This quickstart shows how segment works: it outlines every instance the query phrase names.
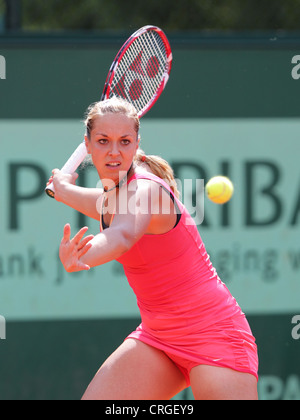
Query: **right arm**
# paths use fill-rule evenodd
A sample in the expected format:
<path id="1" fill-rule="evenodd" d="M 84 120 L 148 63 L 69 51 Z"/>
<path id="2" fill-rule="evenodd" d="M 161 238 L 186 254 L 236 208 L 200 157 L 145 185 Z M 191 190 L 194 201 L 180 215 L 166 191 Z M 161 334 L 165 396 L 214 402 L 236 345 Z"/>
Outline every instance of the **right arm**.
<path id="1" fill-rule="evenodd" d="M 66 205 L 85 215 L 98 221 L 99 221 L 100 217 L 99 213 L 97 209 L 97 205 L 102 194 L 102 190 L 98 188 L 93 189 L 76 186 L 75 182 L 78 177 L 78 174 L 69 175 L 63 174 L 59 170 L 55 169 L 53 172 L 53 176 L 50 178 L 49 182 L 53 182 L 55 189 L 55 197 L 56 201 L 61 202 Z"/>

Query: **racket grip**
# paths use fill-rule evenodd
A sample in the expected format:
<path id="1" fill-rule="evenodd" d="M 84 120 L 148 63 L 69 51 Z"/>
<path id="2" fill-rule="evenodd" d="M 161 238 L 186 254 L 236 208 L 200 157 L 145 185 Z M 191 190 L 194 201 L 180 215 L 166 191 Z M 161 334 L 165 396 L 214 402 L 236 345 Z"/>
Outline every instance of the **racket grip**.
<path id="1" fill-rule="evenodd" d="M 84 160 L 88 153 L 86 147 L 85 142 L 82 142 L 72 155 L 66 163 L 61 170 L 62 173 L 67 174 L 73 174 Z M 49 197 L 54 198 L 55 198 L 55 191 L 53 183 L 51 183 L 46 187 L 45 191 Z"/>

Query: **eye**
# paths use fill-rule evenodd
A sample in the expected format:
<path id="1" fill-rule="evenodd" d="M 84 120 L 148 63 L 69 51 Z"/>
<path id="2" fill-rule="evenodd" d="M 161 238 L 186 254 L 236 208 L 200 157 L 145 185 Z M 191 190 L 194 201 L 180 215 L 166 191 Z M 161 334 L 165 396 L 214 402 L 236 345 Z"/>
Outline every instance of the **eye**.
<path id="1" fill-rule="evenodd" d="M 122 142 L 123 145 L 127 145 L 131 143 L 132 142 L 128 139 L 123 139 Z"/>
<path id="2" fill-rule="evenodd" d="M 103 138 L 101 139 L 99 139 L 98 142 L 99 143 L 103 145 L 107 144 L 108 140 Z"/>

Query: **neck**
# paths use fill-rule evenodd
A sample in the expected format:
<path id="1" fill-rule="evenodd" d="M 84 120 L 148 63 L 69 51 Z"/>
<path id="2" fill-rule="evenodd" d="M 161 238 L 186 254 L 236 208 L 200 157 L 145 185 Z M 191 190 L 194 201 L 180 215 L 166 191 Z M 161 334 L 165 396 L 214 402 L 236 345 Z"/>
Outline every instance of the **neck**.
<path id="1" fill-rule="evenodd" d="M 109 189 L 106 185 L 104 188 L 104 192 L 107 193 L 114 190 L 115 189 L 119 189 L 126 183 L 131 172 L 133 168 L 133 162 L 127 173 L 124 177 L 124 178 L 121 179 L 118 184 Z"/>

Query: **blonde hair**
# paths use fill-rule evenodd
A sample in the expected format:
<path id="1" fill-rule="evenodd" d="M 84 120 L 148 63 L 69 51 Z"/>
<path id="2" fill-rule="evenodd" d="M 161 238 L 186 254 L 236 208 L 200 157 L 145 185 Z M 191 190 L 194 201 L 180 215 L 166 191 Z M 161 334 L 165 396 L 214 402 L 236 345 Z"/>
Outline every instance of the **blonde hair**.
<path id="1" fill-rule="evenodd" d="M 93 104 L 88 108 L 85 121 L 86 131 L 86 135 L 90 140 L 90 134 L 94 126 L 95 120 L 99 117 L 110 113 L 115 114 L 121 114 L 133 119 L 135 123 L 135 131 L 139 134 L 140 125 L 140 121 L 136 110 L 134 106 L 128 102 L 121 98 L 113 97 L 113 98 L 98 102 Z"/>
<path id="2" fill-rule="evenodd" d="M 177 198 L 180 198 L 180 194 L 178 188 L 174 175 L 174 171 L 166 160 L 159 156 L 153 155 L 146 155 L 144 151 L 139 148 L 134 159 L 134 160 L 138 165 L 147 164 L 153 174 L 162 179 L 167 183 Z"/>
<path id="3" fill-rule="evenodd" d="M 138 136 L 139 135 L 140 125 L 140 120 L 137 112 L 134 106 L 122 98 L 114 97 L 113 98 L 94 103 L 88 108 L 85 121 L 86 133 L 87 136 L 90 140 L 90 135 L 97 117 L 110 113 L 115 114 L 121 114 L 133 119 L 135 123 L 135 130 Z M 152 173 L 166 182 L 174 193 L 177 198 L 180 196 L 174 175 L 173 170 L 167 161 L 158 156 L 150 155 L 146 155 L 144 151 L 139 148 L 134 158 L 134 162 L 139 166 L 148 165 Z"/>

